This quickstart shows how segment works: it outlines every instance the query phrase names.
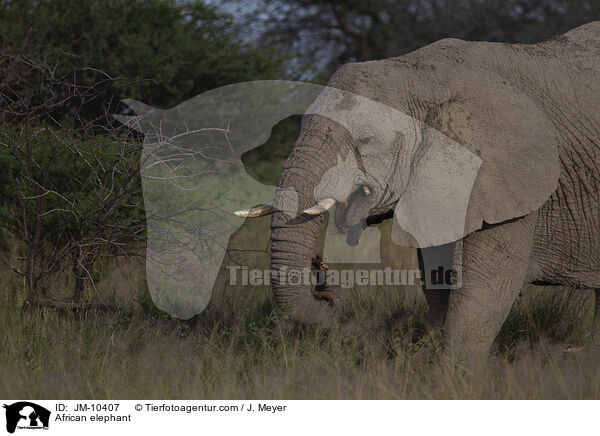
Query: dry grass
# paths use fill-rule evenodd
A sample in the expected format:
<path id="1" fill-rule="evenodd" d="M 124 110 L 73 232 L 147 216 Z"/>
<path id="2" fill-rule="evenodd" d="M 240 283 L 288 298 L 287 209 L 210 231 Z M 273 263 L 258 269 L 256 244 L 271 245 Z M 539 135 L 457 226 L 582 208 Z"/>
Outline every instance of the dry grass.
<path id="1" fill-rule="evenodd" d="M 116 398 L 231 399 L 254 398 L 290 399 L 371 398 L 412 399 L 467 398 L 600 398 L 600 359 L 590 353 L 568 355 L 561 351 L 567 344 L 582 343 L 590 327 L 591 295 L 587 293 L 531 290 L 517 302 L 497 341 L 488 369 L 471 375 L 459 369 L 449 370 L 439 364 L 439 334 L 424 335 L 425 306 L 418 290 L 356 289 L 347 292 L 339 321 L 322 326 L 299 329 L 274 307 L 267 288 L 232 288 L 216 294 L 208 309 L 193 322 L 177 321 L 153 308 L 144 285 L 141 266 L 134 263 L 107 265 L 98 284 L 104 298 L 122 307 L 118 312 L 61 312 L 50 309 L 38 309 L 21 314 L 22 284 L 5 269 L 0 284 L 0 328 L 3 333 L 0 348 L 0 398 L 112 399 Z"/>
<path id="2" fill-rule="evenodd" d="M 6 266 L 0 267 L 0 329 L 3 333 L 0 346 L 0 398 L 110 399 L 115 398 L 232 399 L 253 398 L 278 399 L 363 398 L 600 398 L 600 357 L 586 352 L 573 355 L 561 352 L 568 345 L 583 343 L 591 327 L 592 294 L 578 291 L 531 289 L 519 299 L 499 335 L 488 368 L 472 375 L 459 369 L 450 370 L 439 363 L 439 334 L 425 334 L 426 307 L 420 289 L 356 288 L 344 292 L 338 320 L 316 327 L 298 327 L 276 308 L 267 287 L 226 287 L 219 281 L 207 310 L 191 322 L 178 321 L 154 308 L 144 281 L 143 260 L 99 264 L 97 288 L 103 299 L 121 309 L 108 312 L 65 312 L 46 308 L 20 313 L 24 285 Z M 232 237 L 229 245 L 239 249 L 267 247 L 267 240 L 257 240 L 255 235 L 268 235 L 268 220 L 256 220 L 246 225 Z M 224 264 L 239 263 L 267 266 L 267 253 L 236 253 L 226 258 Z M 394 267 L 415 268 L 416 258 L 388 244 L 382 251 L 384 258 L 405 258 L 405 263 Z M 18 254 L 10 244 L 0 264 L 5 265 Z M 58 296 L 68 293 L 68 278 L 52 291 Z M 95 291 L 88 289 L 88 297 L 96 298 Z"/>

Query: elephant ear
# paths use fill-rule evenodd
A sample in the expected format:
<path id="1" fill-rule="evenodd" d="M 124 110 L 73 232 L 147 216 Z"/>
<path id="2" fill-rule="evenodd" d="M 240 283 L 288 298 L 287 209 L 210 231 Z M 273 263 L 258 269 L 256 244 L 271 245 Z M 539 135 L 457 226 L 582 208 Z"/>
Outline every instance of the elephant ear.
<path id="1" fill-rule="evenodd" d="M 549 119 L 527 95 L 500 77 L 488 71 L 453 66 L 449 69 L 439 68 L 436 73 L 448 78 L 449 97 L 430 111 L 424 131 L 422 152 L 414 158 L 409 183 L 395 210 L 397 228 L 392 235 L 396 243 L 424 247 L 449 243 L 481 228 L 485 224 L 495 224 L 526 215 L 542 206 L 556 189 L 560 172 L 556 132 Z"/>
<path id="2" fill-rule="evenodd" d="M 441 245 L 458 240 L 464 236 L 465 224 L 469 202 L 482 160 L 474 154 L 437 130 L 423 125 L 421 145 L 413 160 L 409 181 L 395 208 L 392 230 L 392 239 L 397 245 L 406 246 L 425 247 Z"/>

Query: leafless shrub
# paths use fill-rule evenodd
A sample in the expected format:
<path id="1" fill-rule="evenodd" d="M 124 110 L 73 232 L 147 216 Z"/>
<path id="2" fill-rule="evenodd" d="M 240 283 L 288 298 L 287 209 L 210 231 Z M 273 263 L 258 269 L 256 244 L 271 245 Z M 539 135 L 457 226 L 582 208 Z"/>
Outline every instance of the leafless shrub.
<path id="1" fill-rule="evenodd" d="M 139 176 L 140 138 L 108 114 L 119 106 L 112 99 L 113 89 L 119 85 L 119 80 L 97 70 L 71 67 L 68 71 L 59 71 L 58 65 L 25 56 L 16 56 L 0 53 L 0 172 L 2 203 L 0 210 L 1 224 L 24 244 L 24 256 L 11 268 L 25 278 L 28 290 L 27 303 L 39 303 L 48 298 L 48 291 L 60 276 L 69 273 L 73 275 L 72 303 L 79 304 L 86 285 L 95 290 L 94 266 L 101 256 L 138 255 L 144 233 L 144 216 Z"/>

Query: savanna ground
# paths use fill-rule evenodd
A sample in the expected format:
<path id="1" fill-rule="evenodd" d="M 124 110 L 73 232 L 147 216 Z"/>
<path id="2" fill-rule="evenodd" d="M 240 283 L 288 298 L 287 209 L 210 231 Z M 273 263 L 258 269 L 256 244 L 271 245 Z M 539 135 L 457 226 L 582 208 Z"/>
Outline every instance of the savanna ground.
<path id="1" fill-rule="evenodd" d="M 146 284 L 144 258 L 98 260 L 92 271 L 97 290 L 88 284 L 84 297 L 91 302 L 102 298 L 112 309 L 69 311 L 47 308 L 22 309 L 28 286 L 11 268 L 24 266 L 25 225 L 44 215 L 45 238 L 60 242 L 71 230 L 71 208 L 56 218 L 55 197 L 45 195 L 47 209 L 31 209 L 27 219 L 22 218 L 22 202 L 38 205 L 40 172 L 18 153 L 31 142 L 18 140 L 0 156 L 0 317 L 0 397 L 42 399 L 187 398 L 307 398 L 600 398 L 600 358 L 590 353 L 562 353 L 567 346 L 583 344 L 592 326 L 592 292 L 529 288 L 516 303 L 496 342 L 487 369 L 473 373 L 440 365 L 440 333 L 425 334 L 426 306 L 419 289 L 356 288 L 340 292 L 339 318 L 324 325 L 298 328 L 275 306 L 268 287 L 225 287 L 222 280 L 216 285 L 208 308 L 193 321 L 179 321 L 154 307 Z M 0 120 L 36 139 L 42 138 L 26 127 L 39 115 L 43 132 L 48 115 L 65 129 L 62 141 L 40 141 L 34 152 L 43 168 L 54 168 L 53 150 L 71 149 L 75 121 L 113 111 L 105 102 L 132 98 L 165 109 L 214 88 L 250 80 L 275 79 L 308 80 L 323 84 L 333 71 L 349 61 L 366 61 L 397 56 L 446 37 L 525 43 L 540 41 L 600 17 L 600 2 L 573 0 L 559 7 L 552 1 L 526 0 L 507 2 L 473 0 L 461 2 L 461 14 L 434 1 L 398 0 L 382 2 L 337 2 L 333 11 L 330 2 L 302 0 L 269 3 L 269 7 L 241 8 L 234 18 L 199 0 L 192 2 L 146 0 L 102 2 L 91 0 L 0 1 L 1 87 L 4 113 Z M 242 157 L 249 173 L 263 183 L 275 185 L 300 125 L 293 117 L 272 130 L 271 146 L 258 147 Z M 90 213 L 97 192 L 104 194 L 78 158 L 60 161 L 50 184 Z M 267 266 L 268 219 L 246 224 L 230 241 L 232 248 L 265 252 L 248 254 L 253 265 Z M 64 98 L 64 90 L 92 84 L 101 79 L 101 105 Z M 394 268 L 415 268 L 414 251 L 399 254 L 389 244 L 381 249 L 383 259 L 395 259 Z M 46 290 L 50 296 L 61 299 L 73 294 L 73 279 L 63 275 Z M 242 252 L 231 253 L 223 263 L 245 262 Z M 259 29 L 251 38 L 238 38 L 241 29 Z M 14 100 L 15 110 L 6 112 L 6 103 Z M 121 78 L 105 87 L 105 77 Z M 57 112 L 51 98 L 62 101 Z M 31 195 L 22 189 L 30 182 Z M 87 182 L 83 192 L 77 180 Z M 79 68 L 87 74 L 71 74 Z M 26 111 L 20 105 L 30 101 Z"/>
<path id="2" fill-rule="evenodd" d="M 583 343 L 592 326 L 593 293 L 561 289 L 530 288 L 518 299 L 497 340 L 487 369 L 472 373 L 459 369 L 449 369 L 440 363 L 440 333 L 425 334 L 426 305 L 419 289 L 412 286 L 396 290 L 384 288 L 356 288 L 343 292 L 339 319 L 322 326 L 297 327 L 276 307 L 267 287 L 232 287 L 216 289 L 207 310 L 192 321 L 175 320 L 153 306 L 144 278 L 143 259 L 111 260 L 103 263 L 98 274 L 97 291 L 112 310 L 63 311 L 44 307 L 21 311 L 24 295 L 23 282 L 8 269 L 9 256 L 15 257 L 14 247 L 3 255 L 0 288 L 0 328 L 3 333 L 0 349 L 0 398 L 70 399 L 246 399 L 566 399 L 600 398 L 600 359 L 591 353 L 563 353 L 565 347 Z M 96 291 L 88 289 L 88 298 L 96 299 Z M 257 234 L 246 225 L 237 236 L 247 231 Z M 267 219 L 255 225 L 267 226 Z"/>

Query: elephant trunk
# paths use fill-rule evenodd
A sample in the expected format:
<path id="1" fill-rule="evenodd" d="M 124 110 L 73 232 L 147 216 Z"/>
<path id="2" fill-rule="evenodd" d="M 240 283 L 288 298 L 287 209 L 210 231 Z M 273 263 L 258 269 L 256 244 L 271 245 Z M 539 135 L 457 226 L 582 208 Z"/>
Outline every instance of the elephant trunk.
<path id="1" fill-rule="evenodd" d="M 312 260 L 316 253 L 316 243 L 320 233 L 320 227 L 324 218 L 324 214 L 313 216 L 302 214 L 292 217 L 284 212 L 276 211 L 272 214 L 270 244 L 271 250 L 271 267 L 272 273 L 271 282 L 276 302 L 287 310 L 292 318 L 303 323 L 316 323 L 330 315 L 331 310 L 326 300 L 318 300 L 313 294 L 314 288 L 310 283 L 310 272 L 312 268 Z M 337 155 L 333 150 L 335 146 L 330 135 L 318 138 L 313 135 L 302 133 L 285 165 L 278 184 L 278 193 L 291 188 L 298 194 L 298 212 L 315 205 L 315 187 L 331 163 L 327 161 L 327 157 Z"/>
<path id="2" fill-rule="evenodd" d="M 302 323 L 316 323 L 327 317 L 329 310 L 325 301 L 316 299 L 312 293 L 312 286 L 306 280 L 312 265 L 311 261 L 315 250 L 315 243 L 318 236 L 319 225 L 323 218 L 318 217 L 306 222 L 289 227 L 282 223 L 273 225 L 271 237 L 271 268 L 273 272 L 271 279 L 275 300 L 281 306 L 285 308 L 293 319 Z M 278 216 L 274 216 L 272 221 L 279 222 Z"/>

